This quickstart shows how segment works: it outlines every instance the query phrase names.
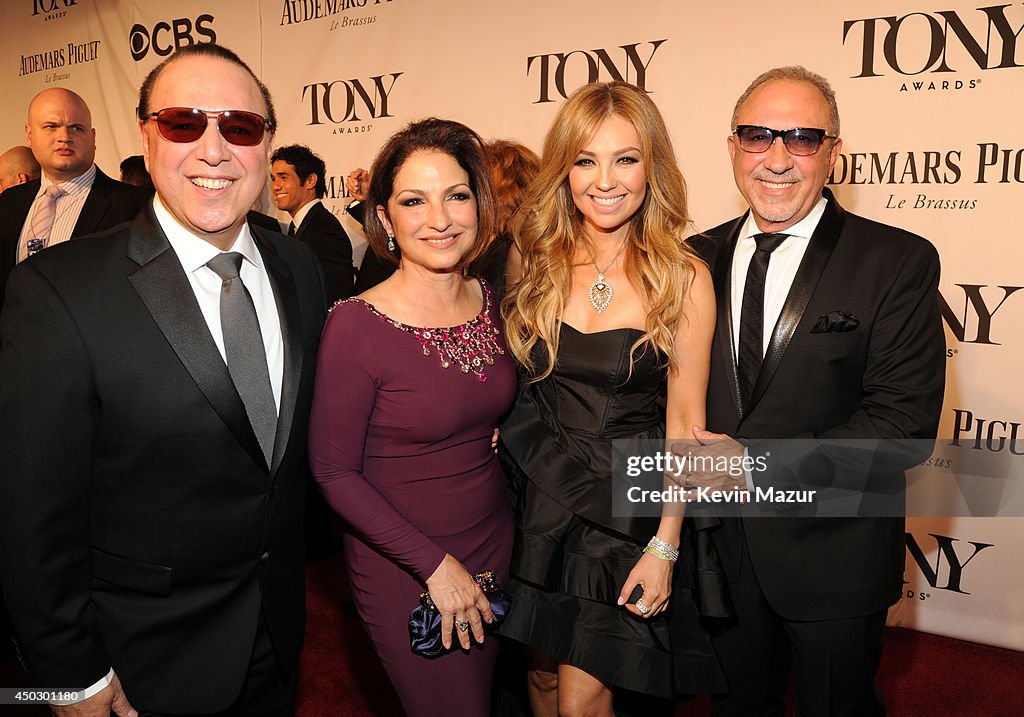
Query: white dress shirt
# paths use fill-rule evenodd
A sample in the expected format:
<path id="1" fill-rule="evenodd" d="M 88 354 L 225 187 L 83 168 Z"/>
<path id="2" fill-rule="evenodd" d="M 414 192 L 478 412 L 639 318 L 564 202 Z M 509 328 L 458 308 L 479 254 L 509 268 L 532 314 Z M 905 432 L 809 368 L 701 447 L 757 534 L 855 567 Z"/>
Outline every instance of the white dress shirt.
<path id="1" fill-rule="evenodd" d="M 812 235 L 825 211 L 827 200 L 822 196 L 806 217 L 782 232 L 789 236 L 772 252 L 765 279 L 765 292 L 763 306 L 763 331 L 762 356 L 766 351 L 801 262 Z M 741 229 L 733 256 L 730 297 L 732 314 L 734 361 L 738 361 L 739 339 L 743 293 L 747 271 L 756 247 L 755 235 L 761 233 L 750 211 Z M 746 490 L 753 491 L 755 486 L 751 472 L 745 469 Z M 745 464 L 749 453 L 744 447 L 743 457 Z"/>
<path id="2" fill-rule="evenodd" d="M 69 240 L 88 196 L 95 178 L 97 169 L 94 163 L 87 171 L 75 178 L 62 182 L 55 182 L 42 173 L 40 187 L 23 224 L 18 246 L 19 261 L 24 257 L 26 244 L 31 237 L 32 220 L 40 203 L 44 200 L 44 194 L 51 185 L 58 184 L 66 193 L 56 200 L 54 220 L 46 246 L 49 247 Z"/>
<path id="3" fill-rule="evenodd" d="M 188 278 L 212 337 L 226 364 L 226 356 L 220 314 L 221 278 L 205 264 L 222 251 L 194 234 L 179 223 L 162 203 L 158 195 L 154 197 L 155 215 Z M 255 307 L 266 354 L 275 403 L 279 411 L 284 365 L 283 346 L 279 315 L 272 287 L 262 257 L 255 245 L 247 224 L 243 225 L 229 251 L 243 254 L 240 276 L 251 296 Z"/>
<path id="4" fill-rule="evenodd" d="M 805 218 L 780 233 L 789 235 L 773 252 L 767 268 L 765 291 L 763 306 L 763 331 L 762 356 L 766 350 L 810 239 L 826 208 L 827 201 L 823 196 Z M 735 354 L 739 346 L 740 321 L 745 281 L 749 264 L 756 248 L 755 235 L 761 232 L 750 212 L 740 231 L 733 257 L 731 279 L 731 296 L 734 360 L 738 360 Z"/>
<path id="5" fill-rule="evenodd" d="M 301 207 L 294 216 L 291 221 L 294 225 L 297 234 L 299 228 L 311 209 L 317 204 L 322 203 L 320 199 L 316 198 Z"/>

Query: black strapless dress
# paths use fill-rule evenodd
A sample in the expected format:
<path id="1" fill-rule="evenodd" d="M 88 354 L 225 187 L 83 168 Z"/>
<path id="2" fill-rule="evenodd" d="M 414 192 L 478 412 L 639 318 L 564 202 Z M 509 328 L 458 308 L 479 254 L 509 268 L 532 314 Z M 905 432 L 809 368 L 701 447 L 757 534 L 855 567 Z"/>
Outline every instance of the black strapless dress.
<path id="1" fill-rule="evenodd" d="M 670 609 L 661 617 L 644 621 L 615 604 L 620 590 L 658 524 L 658 518 L 612 517 L 611 440 L 617 438 L 664 438 L 664 417 L 657 400 L 664 395 L 667 370 L 654 350 L 638 351 L 630 372 L 630 349 L 643 333 L 631 328 L 584 334 L 563 323 L 556 369 L 547 379 L 533 384 L 522 380 L 514 409 L 501 428 L 500 454 L 517 507 L 517 531 L 512 563 L 512 607 L 500 633 L 619 687 L 653 696 L 668 697 L 724 691 L 725 683 L 697 608 L 694 551 L 685 549 L 674 573 Z M 686 540 L 696 545 L 690 530 Z"/>

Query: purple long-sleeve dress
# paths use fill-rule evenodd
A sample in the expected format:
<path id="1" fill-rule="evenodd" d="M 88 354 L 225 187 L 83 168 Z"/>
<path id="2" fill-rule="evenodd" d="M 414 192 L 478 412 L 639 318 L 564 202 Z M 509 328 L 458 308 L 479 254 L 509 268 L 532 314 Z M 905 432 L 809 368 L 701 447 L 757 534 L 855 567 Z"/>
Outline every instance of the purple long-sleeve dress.
<path id="1" fill-rule="evenodd" d="M 321 343 L 310 429 L 310 458 L 313 472 L 327 500 L 352 528 L 345 538 L 345 554 L 352 591 L 360 615 L 409 716 L 487 715 L 498 644 L 493 637 L 467 651 L 457 650 L 432 660 L 411 652 L 407 621 L 426 580 L 449 552 L 472 573 L 494 569 L 503 585 L 507 583 L 514 527 L 503 474 L 491 446 L 493 429 L 514 398 L 515 374 L 499 326 L 493 292 L 483 284 L 484 306 L 478 318 L 449 330 L 413 328 L 392 320 L 358 298 L 339 303 L 329 315 Z"/>

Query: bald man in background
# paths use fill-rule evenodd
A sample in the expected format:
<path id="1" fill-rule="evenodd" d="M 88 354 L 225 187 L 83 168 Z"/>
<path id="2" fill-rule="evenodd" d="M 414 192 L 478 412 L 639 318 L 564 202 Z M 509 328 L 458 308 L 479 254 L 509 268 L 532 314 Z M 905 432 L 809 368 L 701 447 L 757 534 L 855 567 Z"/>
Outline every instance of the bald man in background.
<path id="1" fill-rule="evenodd" d="M 10 187 L 26 183 L 40 178 L 41 169 L 39 164 L 35 159 L 29 147 L 21 145 L 16 145 L 0 155 L 0 193 Z"/>
<path id="2" fill-rule="evenodd" d="M 7 189 L 0 197 L 0 294 L 3 289 L 8 275 L 16 263 L 45 248 L 67 240 L 107 229 L 132 219 L 150 196 L 148 192 L 111 179 L 95 165 L 95 133 L 89 108 L 80 96 L 66 88 L 49 88 L 37 94 L 30 103 L 25 128 L 27 144 L 41 169 L 41 178 Z"/>

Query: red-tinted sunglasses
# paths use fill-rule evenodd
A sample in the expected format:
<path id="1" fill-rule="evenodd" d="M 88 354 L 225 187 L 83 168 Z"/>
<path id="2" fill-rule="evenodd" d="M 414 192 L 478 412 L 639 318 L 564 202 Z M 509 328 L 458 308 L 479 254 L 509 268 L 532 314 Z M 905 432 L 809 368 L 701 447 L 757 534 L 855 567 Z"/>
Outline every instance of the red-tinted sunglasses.
<path id="1" fill-rule="evenodd" d="M 228 143 L 238 146 L 254 146 L 261 142 L 269 125 L 269 120 L 255 113 L 238 110 L 227 110 L 216 112 L 210 112 L 196 108 L 170 107 L 151 113 L 147 119 L 155 119 L 159 133 L 163 138 L 176 143 L 190 143 L 199 140 L 206 130 L 210 117 L 216 118 L 218 130 Z"/>

